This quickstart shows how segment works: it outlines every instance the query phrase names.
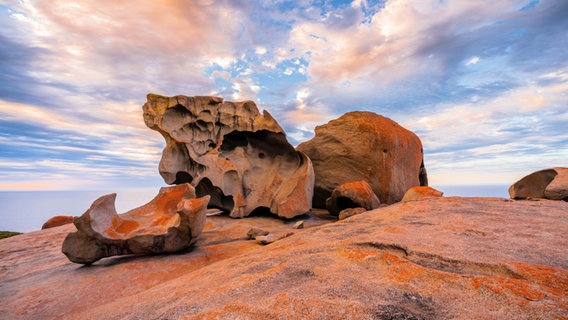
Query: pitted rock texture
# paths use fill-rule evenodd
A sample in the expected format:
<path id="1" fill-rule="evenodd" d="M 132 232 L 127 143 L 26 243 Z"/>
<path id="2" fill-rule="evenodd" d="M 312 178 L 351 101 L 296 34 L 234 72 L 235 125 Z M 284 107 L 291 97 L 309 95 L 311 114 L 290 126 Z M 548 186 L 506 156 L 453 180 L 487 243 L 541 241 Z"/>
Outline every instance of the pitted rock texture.
<path id="1" fill-rule="evenodd" d="M 246 219 L 235 220 L 225 216 L 208 217 L 204 230 L 193 250 L 172 255 L 111 257 L 84 268 L 69 262 L 59 251 L 61 241 L 75 226 L 67 225 L 0 240 L 0 319 L 373 319 L 565 319 L 568 312 L 568 219 L 568 203 L 561 201 L 513 201 L 509 199 L 440 197 L 394 204 L 357 215 L 345 220 L 318 226 L 327 215 L 302 217 L 306 226 L 287 238 L 262 246 L 246 238 L 247 230 L 256 227 L 274 234 L 289 231 L 294 222 L 256 215 Z"/>
<path id="2" fill-rule="evenodd" d="M 428 185 L 426 171 L 423 161 L 423 153 L 421 141 L 415 134 L 389 119 L 371 112 L 363 112 L 359 111 L 347 113 L 339 118 L 315 128 L 315 137 L 310 140 L 299 145 L 296 149 L 303 152 L 312 160 L 316 177 L 315 181 L 313 206 L 317 208 L 325 208 L 325 201 L 330 195 L 333 189 L 339 185 L 353 181 L 364 180 L 369 183 L 382 204 L 390 204 L 400 201 L 408 188 L 419 185 L 423 186 Z"/>
<path id="3" fill-rule="evenodd" d="M 140 253 L 147 254 L 174 252 L 186 249 L 196 241 L 202 230 L 206 219 L 206 212 L 209 196 L 195 199 L 195 189 L 190 185 L 186 183 L 177 186 L 161 188 L 158 195 L 148 204 L 119 215 L 116 211 L 115 206 L 116 194 L 111 194 L 98 198 L 82 216 L 75 218 L 73 222 L 78 231 L 69 234 L 65 239 L 62 246 L 62 251 L 73 263 L 90 264 L 105 257 Z"/>
<path id="4" fill-rule="evenodd" d="M 443 196 L 443 192 L 442 192 L 431 187 L 425 186 L 415 186 L 408 189 L 403 198 L 401 201 L 408 201 L 421 200 L 434 197 L 439 197 Z"/>
<path id="5" fill-rule="evenodd" d="M 538 198 L 544 198 L 552 200 L 561 200 L 568 201 L 568 168 L 562 167 L 557 167 L 555 168 L 546 169 L 534 172 L 524 177 L 510 186 L 508 191 L 511 198 L 515 199 Z"/>
<path id="6" fill-rule="evenodd" d="M 257 208 L 267 208 L 273 213 L 285 218 L 291 218 L 305 213 L 310 210 L 312 202 L 314 175 L 311 161 L 305 154 L 298 152 L 287 142 L 284 131 L 272 116 L 266 111 L 261 115 L 253 101 L 229 102 L 218 97 L 204 96 L 189 97 L 185 96 L 167 97 L 149 94 L 143 107 L 145 123 L 148 127 L 161 133 L 166 143 L 159 166 L 159 172 L 167 184 L 175 184 L 188 182 L 195 186 L 198 196 L 211 195 L 210 206 L 229 211 L 231 217 L 239 218 L 247 216 Z"/>
<path id="7" fill-rule="evenodd" d="M 326 201 L 326 207 L 329 212 L 334 215 L 339 215 L 344 209 L 361 207 L 370 210 L 378 208 L 380 204 L 379 200 L 373 191 L 370 185 L 365 181 L 356 181 L 354 182 L 350 182 L 340 185 L 333 190 L 330 197 Z"/>

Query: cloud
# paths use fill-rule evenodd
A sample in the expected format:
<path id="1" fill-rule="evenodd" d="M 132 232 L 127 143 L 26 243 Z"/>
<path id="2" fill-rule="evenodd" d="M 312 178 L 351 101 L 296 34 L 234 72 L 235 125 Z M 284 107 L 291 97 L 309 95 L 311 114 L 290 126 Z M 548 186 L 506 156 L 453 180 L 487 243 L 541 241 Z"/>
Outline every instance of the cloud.
<path id="1" fill-rule="evenodd" d="M 496 97 L 461 104 L 441 105 L 432 108 L 429 114 L 418 117 L 411 116 L 401 117 L 401 123 L 418 134 L 423 142 L 429 174 L 434 178 L 433 182 L 451 184 L 485 184 L 489 181 L 501 181 L 505 183 L 512 183 L 526 174 L 546 167 L 565 166 L 565 161 L 568 157 L 568 132 L 564 129 L 568 119 L 568 111 L 565 107 L 568 103 L 568 82 L 564 74 L 557 75 L 558 82 L 554 85 L 515 88 Z M 460 172 L 452 178 L 451 172 Z"/>
<path id="2" fill-rule="evenodd" d="M 40 183 L 99 186 L 112 180 L 134 185 L 136 181 L 159 181 L 156 168 L 163 142 L 159 134 L 144 127 L 140 108 L 149 92 L 167 95 L 219 95 L 228 100 L 250 99 L 271 112 L 282 124 L 294 145 L 313 136 L 314 127 L 352 110 L 368 110 L 387 116 L 416 131 L 423 139 L 431 174 L 451 181 L 454 168 L 473 180 L 475 167 L 488 174 L 476 176 L 492 180 L 510 178 L 514 170 L 525 172 L 543 163 L 557 164 L 565 157 L 567 139 L 562 127 L 566 123 L 568 27 L 568 2 L 560 0 L 538 1 L 491 0 L 473 1 L 402 0 L 354 1 L 155 1 L 151 2 L 96 0 L 67 1 L 25 0 L 0 5 L 0 168 L 6 186 L 29 185 Z M 92 182 L 75 178 L 80 171 L 87 172 Z M 494 164 L 505 162 L 506 171 Z M 27 165 L 10 167 L 17 162 Z"/>
<path id="3" fill-rule="evenodd" d="M 558 12 L 568 11 L 562 1 L 552 1 L 546 6 L 537 5 L 529 11 L 519 11 L 521 5 L 516 1 L 426 1 L 392 0 L 386 2 L 383 9 L 373 13 L 370 17 L 359 15 L 359 21 L 343 28 L 331 28 L 323 21 L 303 21 L 295 25 L 290 33 L 290 44 L 308 60 L 309 87 L 323 98 L 331 91 L 333 97 L 325 101 L 333 108 L 342 109 L 347 105 L 368 104 L 371 96 L 376 104 L 397 102 L 400 107 L 409 108 L 414 104 L 429 100 L 462 102 L 477 94 L 492 95 L 526 84 L 517 77 L 519 71 L 530 72 L 530 65 L 537 64 L 539 72 L 545 69 L 552 70 L 552 65 L 565 67 L 565 61 L 562 57 L 566 49 L 565 33 L 559 30 L 568 26 L 567 22 L 558 20 Z M 543 23 L 548 16 L 556 24 L 546 27 Z M 547 54 L 546 58 L 541 56 L 543 48 Z M 477 67 L 473 70 L 465 70 L 466 67 Z"/>

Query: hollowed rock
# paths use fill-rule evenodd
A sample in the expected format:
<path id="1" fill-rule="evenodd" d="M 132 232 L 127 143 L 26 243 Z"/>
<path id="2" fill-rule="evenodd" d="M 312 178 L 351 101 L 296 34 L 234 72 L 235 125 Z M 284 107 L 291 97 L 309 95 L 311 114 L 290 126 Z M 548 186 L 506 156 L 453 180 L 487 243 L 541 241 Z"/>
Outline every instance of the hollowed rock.
<path id="1" fill-rule="evenodd" d="M 147 204 L 122 214 L 117 214 L 115 207 L 116 193 L 103 196 L 96 200 L 82 216 L 76 217 L 73 222 L 78 231 L 69 234 L 63 242 L 62 250 L 69 260 L 76 263 L 89 264 L 105 257 L 130 254 L 151 254 L 173 252 L 184 250 L 194 243 L 200 235 L 205 223 L 207 206 L 210 196 L 195 199 L 195 189 L 187 183 L 176 186 L 161 188 L 157 196 Z"/>
<path id="2" fill-rule="evenodd" d="M 313 192 L 314 174 L 311 161 L 305 154 L 298 152 L 287 142 L 284 131 L 272 116 L 266 111 L 261 115 L 253 101 L 229 102 L 218 97 L 204 96 L 189 97 L 185 96 L 167 97 L 149 94 L 143 107 L 145 123 L 148 127 L 161 133 L 166 143 L 159 166 L 159 172 L 167 184 L 175 184 L 188 182 L 195 186 L 198 196 L 211 195 L 210 206 L 230 212 L 230 216 L 237 218 L 248 216 L 252 211 L 260 207 L 269 208 L 272 213 L 285 218 L 291 218 L 305 213 L 310 210 Z"/>

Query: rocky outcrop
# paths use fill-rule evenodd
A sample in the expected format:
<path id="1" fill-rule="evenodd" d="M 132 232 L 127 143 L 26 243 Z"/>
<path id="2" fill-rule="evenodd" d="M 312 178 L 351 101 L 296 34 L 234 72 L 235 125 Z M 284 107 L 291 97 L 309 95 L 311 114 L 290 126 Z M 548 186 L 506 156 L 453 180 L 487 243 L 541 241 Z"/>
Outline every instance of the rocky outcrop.
<path id="1" fill-rule="evenodd" d="M 403 198 L 401 201 L 408 201 L 421 200 L 434 197 L 441 197 L 443 196 L 443 192 L 427 186 L 415 186 L 408 189 Z"/>
<path id="2" fill-rule="evenodd" d="M 554 200 L 561 200 L 568 201 L 568 168 L 560 167 L 555 167 L 557 168 L 546 169 L 534 172 L 524 177 L 510 186 L 508 191 L 511 198 L 515 199 L 538 198 L 544 198 Z"/>
<path id="3" fill-rule="evenodd" d="M 546 200 L 532 201 L 486 198 L 440 197 L 395 204 L 354 216 L 346 220 L 317 226 L 323 222 L 336 221 L 327 215 L 302 217 L 306 225 L 292 236 L 264 246 L 246 238 L 247 229 L 257 227 L 275 234 L 289 230 L 293 222 L 262 216 L 253 216 L 248 219 L 236 220 L 223 216 L 208 217 L 202 234 L 193 250 L 173 255 L 115 257 L 101 260 L 89 267 L 80 267 L 68 261 L 59 251 L 61 241 L 75 226 L 68 225 L 20 235 L 0 241 L 0 319 L 296 319 L 565 319 L 568 312 L 568 237 L 567 202 Z"/>
<path id="4" fill-rule="evenodd" d="M 333 189 L 339 185 L 352 181 L 365 180 L 369 183 L 382 204 L 390 204 L 400 201 L 408 188 L 419 185 L 427 185 L 427 176 L 423 161 L 423 154 L 421 141 L 415 134 L 387 118 L 370 112 L 350 112 L 326 124 L 316 127 L 314 138 L 299 145 L 296 149 L 308 155 L 312 161 L 316 177 L 315 182 L 313 206 L 319 208 L 325 208 L 325 201 L 330 195 Z"/>
<path id="5" fill-rule="evenodd" d="M 73 223 L 73 216 L 55 216 L 49 219 L 43 224 L 41 229 L 45 229 L 60 226 L 66 224 L 67 224 Z"/>
<path id="6" fill-rule="evenodd" d="M 195 190 L 188 183 L 172 187 L 161 188 L 159 193 L 152 201 L 145 205 L 122 214 L 117 214 L 115 207 L 116 194 L 111 194 L 98 198 L 82 216 L 75 218 L 73 222 L 78 231 L 69 234 L 65 239 L 62 246 L 62 251 L 70 261 L 83 264 L 90 264 L 105 257 L 140 253 L 145 254 L 151 254 L 181 251 L 187 248 L 196 241 L 202 230 L 206 219 L 206 212 L 209 196 L 195 199 Z"/>
<path id="7" fill-rule="evenodd" d="M 230 212 L 230 217 L 245 217 L 259 207 L 269 208 L 271 212 L 285 218 L 291 218 L 305 213 L 310 210 L 313 192 L 314 175 L 311 161 L 305 154 L 298 152 L 287 142 L 284 131 L 272 116 L 266 111 L 261 115 L 253 101 L 233 102 L 223 101 L 220 97 L 202 96 L 191 97 L 183 96 L 166 97 L 150 94 L 143 107 L 145 123 L 148 127 L 161 133 L 167 143 L 159 165 L 159 172 L 167 184 L 175 184 L 187 182 L 195 186 L 198 196 L 211 195 L 210 206 L 220 208 Z"/>
<path id="8" fill-rule="evenodd" d="M 338 215 L 344 209 L 361 207 L 370 210 L 378 208 L 380 204 L 379 200 L 373 191 L 370 185 L 365 181 L 356 181 L 342 184 L 333 189 L 330 197 L 326 201 L 326 207 L 331 214 Z"/>

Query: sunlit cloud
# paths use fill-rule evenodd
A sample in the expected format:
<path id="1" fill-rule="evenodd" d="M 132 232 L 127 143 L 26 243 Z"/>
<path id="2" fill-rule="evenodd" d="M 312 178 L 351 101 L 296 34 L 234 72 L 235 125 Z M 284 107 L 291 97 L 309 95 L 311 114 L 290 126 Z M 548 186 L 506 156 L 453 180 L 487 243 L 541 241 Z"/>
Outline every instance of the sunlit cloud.
<path id="1" fill-rule="evenodd" d="M 313 137 L 313 128 L 352 110 L 368 110 L 390 117 L 417 133 L 423 141 L 431 180 L 452 183 L 503 182 L 544 165 L 565 165 L 567 140 L 565 126 L 568 121 L 568 71 L 566 38 L 568 2 L 560 0 L 538 1 L 493 0 L 471 1 L 403 0 L 334 2 L 308 1 L 161 1 L 145 2 L 98 0 L 62 1 L 26 0 L 0 3 L 0 15 L 0 169 L 3 179 L 0 189 L 57 188 L 95 188 L 110 185 L 159 185 L 161 181 L 156 169 L 164 142 L 160 134 L 144 127 L 141 109 L 147 93 L 170 95 L 217 95 L 229 100 L 251 100 L 277 117 L 294 145 Z M 81 172 L 89 179 L 76 179 Z"/>

